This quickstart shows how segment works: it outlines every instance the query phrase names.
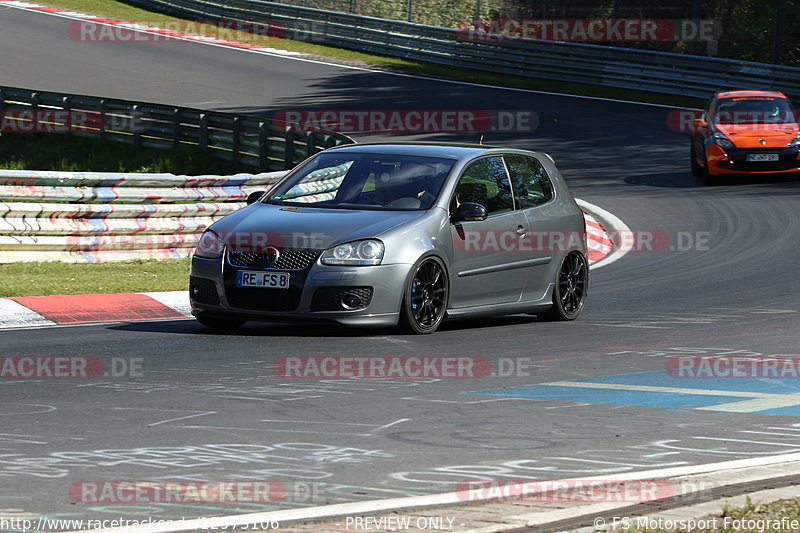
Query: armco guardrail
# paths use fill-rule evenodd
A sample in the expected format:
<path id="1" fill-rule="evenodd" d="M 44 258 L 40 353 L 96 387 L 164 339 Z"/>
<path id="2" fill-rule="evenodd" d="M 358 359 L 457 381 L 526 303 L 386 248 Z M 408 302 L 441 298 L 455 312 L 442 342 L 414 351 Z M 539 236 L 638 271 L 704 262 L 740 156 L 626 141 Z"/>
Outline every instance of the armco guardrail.
<path id="1" fill-rule="evenodd" d="M 312 131 L 282 122 L 235 114 L 97 97 L 55 93 L 16 88 L 0 87 L 0 109 L 4 130 L 14 132 L 51 131 L 128 143 L 138 147 L 151 148 L 170 148 L 184 146 L 196 146 L 222 159 L 256 168 L 262 171 L 290 169 L 310 155 L 328 147 L 354 142 L 348 136 L 322 130 Z"/>
<path id="2" fill-rule="evenodd" d="M 196 244 L 199 234 L 214 221 L 244 206 L 244 201 L 250 192 L 269 188 L 284 175 L 285 171 L 227 176 L 181 176 L 168 174 L 71 173 L 62 172 L 0 170 L 0 263 L 31 261 L 100 262 L 141 258 L 179 258 L 188 255 Z"/>
<path id="3" fill-rule="evenodd" d="M 197 19 L 240 21 L 262 24 L 277 24 L 284 27 L 286 36 L 314 40 L 345 48 L 422 61 L 524 76 L 706 98 L 712 91 L 736 88 L 754 88 L 782 90 L 791 96 L 800 97 L 800 68 L 714 58 L 586 44 L 512 39 L 506 36 L 498 36 L 490 41 L 466 30 L 443 28 L 255 0 L 229 0 L 222 2 L 199 0 L 128 0 L 132 3 Z"/>

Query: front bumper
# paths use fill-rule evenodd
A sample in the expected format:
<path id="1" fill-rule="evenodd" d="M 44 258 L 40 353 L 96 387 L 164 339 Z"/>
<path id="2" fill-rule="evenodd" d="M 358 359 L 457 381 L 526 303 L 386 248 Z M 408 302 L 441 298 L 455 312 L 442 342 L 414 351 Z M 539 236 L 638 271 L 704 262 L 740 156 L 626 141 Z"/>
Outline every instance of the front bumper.
<path id="1" fill-rule="evenodd" d="M 290 271 L 290 285 L 288 289 L 236 287 L 236 271 L 241 270 L 261 270 L 256 268 L 242 268 L 233 266 L 224 260 L 193 257 L 191 271 L 190 298 L 193 315 L 214 316 L 256 321 L 295 320 L 328 320 L 351 326 L 395 326 L 398 322 L 404 285 L 412 265 L 402 264 L 350 267 L 320 265 L 317 261 L 305 270 Z M 347 295 L 356 295 L 363 305 L 353 309 L 345 309 L 340 300 Z"/>
<path id="2" fill-rule="evenodd" d="M 800 172 L 800 154 L 798 148 L 736 148 L 725 150 L 716 145 L 710 145 L 706 150 L 709 174 L 713 175 L 728 174 L 788 174 Z M 747 161 L 748 154 L 778 154 L 778 161 Z"/>

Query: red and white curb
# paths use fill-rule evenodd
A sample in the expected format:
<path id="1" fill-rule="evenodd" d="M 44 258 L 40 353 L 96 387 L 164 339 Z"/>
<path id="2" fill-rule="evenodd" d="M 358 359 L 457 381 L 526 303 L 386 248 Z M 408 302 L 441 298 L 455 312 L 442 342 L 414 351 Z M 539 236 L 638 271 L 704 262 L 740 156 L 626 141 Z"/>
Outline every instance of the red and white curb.
<path id="1" fill-rule="evenodd" d="M 111 27 L 122 28 L 128 31 L 161 36 L 161 40 L 175 40 L 190 41 L 272 55 L 291 56 L 301 56 L 306 55 L 301 53 L 256 45 L 184 32 L 150 25 L 100 17 L 93 15 L 16 0 L 0 0 L 0 6 L 4 6 L 54 15 L 66 18 L 90 22 L 97 24 Z"/>
<path id="2" fill-rule="evenodd" d="M 597 220 L 590 214 L 584 212 L 584 217 L 586 224 L 588 255 L 589 263 L 596 263 L 608 256 L 613 250 L 613 244 L 608 234 Z"/>
<path id="3" fill-rule="evenodd" d="M 166 292 L 133 293 L 75 295 L 33 296 L 6 298 L 0 298 L 0 329 L 63 326 L 98 323 L 184 319 L 191 316 L 190 311 L 189 296 L 187 290 Z"/>
<path id="4" fill-rule="evenodd" d="M 588 259 L 593 270 L 612 263 L 622 257 L 628 250 L 613 241 L 623 235 L 630 235 L 631 231 L 626 224 L 612 213 L 598 206 L 581 199 L 576 199 L 577 204 L 583 210 L 587 233 Z"/>
<path id="5" fill-rule="evenodd" d="M 188 291 L 160 292 L 38 296 L 0 298 L 0 329 L 12 329 L 142 321 L 183 319 L 191 317 Z M 614 257 L 613 245 L 606 231 L 594 216 L 585 213 L 589 251 L 589 260 L 592 268 L 596 268 Z M 590 206 L 593 210 L 600 209 L 595 206 Z M 605 212 L 602 217 L 611 215 Z"/>

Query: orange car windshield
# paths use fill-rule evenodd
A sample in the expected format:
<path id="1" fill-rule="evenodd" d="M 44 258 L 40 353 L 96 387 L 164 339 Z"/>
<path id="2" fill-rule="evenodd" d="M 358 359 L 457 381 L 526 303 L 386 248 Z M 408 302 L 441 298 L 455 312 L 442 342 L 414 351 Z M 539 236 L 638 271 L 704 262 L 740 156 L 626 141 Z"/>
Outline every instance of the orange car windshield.
<path id="1" fill-rule="evenodd" d="M 797 119 L 787 99 L 764 97 L 760 98 L 731 98 L 719 100 L 711 114 L 711 119 L 718 124 L 771 124 L 796 123 Z"/>

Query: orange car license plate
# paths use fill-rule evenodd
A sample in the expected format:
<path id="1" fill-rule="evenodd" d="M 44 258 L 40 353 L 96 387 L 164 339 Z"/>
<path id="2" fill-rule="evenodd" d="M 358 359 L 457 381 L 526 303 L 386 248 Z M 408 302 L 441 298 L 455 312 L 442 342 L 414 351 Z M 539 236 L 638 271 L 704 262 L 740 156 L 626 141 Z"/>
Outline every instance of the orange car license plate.
<path id="1" fill-rule="evenodd" d="M 779 154 L 747 154 L 746 160 L 755 162 L 768 161 L 779 161 Z"/>

